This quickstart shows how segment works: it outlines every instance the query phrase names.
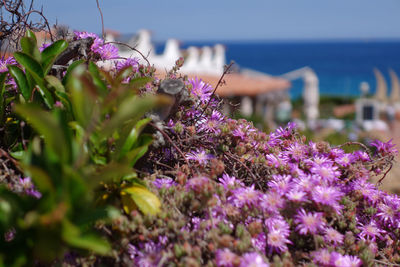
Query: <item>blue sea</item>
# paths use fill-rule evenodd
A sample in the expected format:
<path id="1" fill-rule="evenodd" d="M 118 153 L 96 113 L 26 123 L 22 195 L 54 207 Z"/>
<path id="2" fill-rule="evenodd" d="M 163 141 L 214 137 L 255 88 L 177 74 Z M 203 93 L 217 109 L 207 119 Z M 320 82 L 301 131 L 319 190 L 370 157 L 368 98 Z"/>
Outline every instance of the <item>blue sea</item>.
<path id="1" fill-rule="evenodd" d="M 390 81 L 387 69 L 391 68 L 400 76 L 400 40 L 395 41 L 324 41 L 250 42 L 240 42 L 218 41 L 226 46 L 226 50 L 227 64 L 232 60 L 240 67 L 252 69 L 274 75 L 280 75 L 293 70 L 306 66 L 312 67 L 319 78 L 321 95 L 350 96 L 356 96 L 360 94 L 359 87 L 360 83 L 364 81 L 369 82 L 371 94 L 375 92 L 376 83 L 372 68 L 376 67 L 385 75 L 390 91 Z M 297 98 L 301 93 L 303 85 L 301 80 L 294 80 L 290 92 L 291 98 Z M 192 45 L 199 46 L 215 44 L 217 42 L 182 42 L 182 49 Z M 158 53 L 162 52 L 163 47 L 158 44 L 157 49 Z"/>

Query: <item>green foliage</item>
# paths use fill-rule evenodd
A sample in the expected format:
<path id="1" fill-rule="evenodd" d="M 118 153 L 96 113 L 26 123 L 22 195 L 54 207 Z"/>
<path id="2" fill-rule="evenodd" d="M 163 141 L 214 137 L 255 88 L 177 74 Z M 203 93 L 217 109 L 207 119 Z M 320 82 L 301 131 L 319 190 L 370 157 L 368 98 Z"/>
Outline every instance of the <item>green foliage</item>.
<path id="1" fill-rule="evenodd" d="M 150 119 L 142 119 L 144 114 L 154 107 L 168 102 L 169 99 L 153 96 L 140 96 L 136 93 L 145 83 L 150 82 L 149 78 L 135 78 L 126 84 L 120 82 L 132 72 L 132 68 L 127 68 L 114 75 L 99 69 L 93 62 L 76 61 L 70 65 L 63 80 L 48 74 L 56 58 L 67 48 L 68 44 L 64 40 L 57 41 L 40 53 L 33 34 L 28 31 L 27 36 L 21 39 L 22 52 L 17 52 L 13 55 L 22 67 L 8 66 L 9 72 L 16 81 L 20 96 L 13 98 L 15 109 L 10 115 L 14 122 L 24 121 L 30 126 L 23 130 L 28 146 L 25 150 L 19 141 L 13 145 L 13 155 L 19 156 L 25 176 L 31 177 L 42 195 L 39 200 L 28 196 L 20 196 L 0 187 L 0 230 L 4 233 L 12 229 L 16 230 L 15 238 L 9 242 L 0 241 L 0 262 L 8 266 L 31 265 L 34 258 L 45 263 L 62 256 L 68 249 L 73 248 L 79 251 L 89 251 L 102 255 L 109 255 L 110 244 L 98 234 L 93 225 L 100 220 L 106 223 L 116 211 L 108 203 L 118 204 L 122 208 L 121 198 L 125 205 L 129 201 L 129 208 L 124 208 L 128 213 L 137 208 L 145 214 L 156 214 L 160 209 L 160 203 L 157 197 L 137 180 L 135 172 L 132 168 L 138 159 L 145 154 L 152 141 L 151 135 L 141 133 Z M 0 96 L 3 96 L 5 75 L 1 74 L 0 79 Z M 1 116 L 6 106 L 5 98 L 1 97 Z M 108 191 L 104 188 L 114 188 Z M 108 201 L 98 201 L 103 198 Z"/>

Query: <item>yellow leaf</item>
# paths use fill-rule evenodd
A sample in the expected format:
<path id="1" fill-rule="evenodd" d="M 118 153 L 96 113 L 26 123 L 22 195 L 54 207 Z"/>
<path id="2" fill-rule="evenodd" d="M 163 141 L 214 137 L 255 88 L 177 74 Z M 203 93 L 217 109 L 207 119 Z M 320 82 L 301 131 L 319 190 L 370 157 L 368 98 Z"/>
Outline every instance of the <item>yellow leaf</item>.
<path id="1" fill-rule="evenodd" d="M 147 215 L 148 214 L 153 215 L 157 214 L 160 210 L 161 204 L 157 196 L 145 188 L 139 185 L 136 185 L 126 188 L 121 192 L 121 196 L 124 210 L 129 214 L 133 210 L 137 208 L 142 212 Z"/>

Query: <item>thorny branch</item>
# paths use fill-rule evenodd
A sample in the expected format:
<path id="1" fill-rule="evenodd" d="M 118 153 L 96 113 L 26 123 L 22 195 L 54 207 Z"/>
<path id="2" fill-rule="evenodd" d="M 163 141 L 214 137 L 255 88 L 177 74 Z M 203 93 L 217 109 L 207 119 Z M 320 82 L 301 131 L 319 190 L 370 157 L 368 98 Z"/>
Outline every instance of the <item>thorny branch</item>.
<path id="1" fill-rule="evenodd" d="M 0 5 L 0 39 L 1 45 L 6 45 L 7 48 L 12 47 L 17 48 L 20 39 L 25 33 L 26 29 L 29 29 L 35 32 L 42 31 L 46 29 L 46 31 L 50 36 L 51 40 L 54 41 L 49 23 L 47 19 L 43 13 L 43 9 L 39 10 L 34 9 L 33 0 L 30 1 L 29 7 L 27 10 L 23 0 L 1 0 Z M 40 21 L 35 21 L 29 17 L 33 14 L 36 14 L 40 16 Z"/>
<path id="2" fill-rule="evenodd" d="M 121 42 L 116 41 L 112 41 L 104 43 L 107 44 L 109 43 L 112 44 L 122 45 L 129 48 L 130 49 L 140 54 L 141 57 L 145 60 L 148 65 L 148 66 L 152 66 L 151 65 L 149 61 L 145 55 L 144 56 L 142 52 L 141 52 L 135 48 L 127 44 Z"/>
<path id="3" fill-rule="evenodd" d="M 97 6 L 98 9 L 101 17 L 102 33 L 102 38 L 104 41 L 105 37 L 104 22 L 102 10 L 101 11 L 100 5 L 98 0 L 96 0 Z"/>

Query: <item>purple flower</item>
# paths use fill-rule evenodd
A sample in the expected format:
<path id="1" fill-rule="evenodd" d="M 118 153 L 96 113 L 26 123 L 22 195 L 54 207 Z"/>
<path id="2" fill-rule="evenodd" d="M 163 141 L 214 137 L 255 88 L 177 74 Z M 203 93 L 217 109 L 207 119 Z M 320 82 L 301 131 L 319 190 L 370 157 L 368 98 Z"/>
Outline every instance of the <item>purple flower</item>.
<path id="1" fill-rule="evenodd" d="M 200 125 L 200 131 L 203 131 L 211 133 L 218 134 L 222 131 L 219 128 L 223 120 L 223 118 L 222 114 L 215 110 L 214 109 L 210 117 L 205 117 L 207 118 L 203 119 Z"/>
<path id="2" fill-rule="evenodd" d="M 337 267 L 357 267 L 361 265 L 362 264 L 361 260 L 354 256 L 344 255 L 342 255 L 336 252 L 332 252 L 331 257 L 331 262 L 332 266 Z"/>
<path id="3" fill-rule="evenodd" d="M 198 77 L 194 77 L 196 78 L 189 78 L 188 81 L 191 86 L 192 86 L 191 91 L 194 95 L 198 97 L 202 103 L 206 103 L 209 99 L 212 93 L 213 89 L 210 85 L 202 81 L 202 79 L 198 79 Z"/>
<path id="4" fill-rule="evenodd" d="M 14 240 L 16 233 L 15 227 L 14 229 L 13 227 L 11 228 L 7 231 L 4 234 L 4 240 L 7 242 L 12 242 L 10 241 Z"/>
<path id="5" fill-rule="evenodd" d="M 376 203 L 380 198 L 380 192 L 376 187 L 375 185 L 366 181 L 362 180 L 357 180 L 352 184 L 353 190 L 359 191 L 364 198 L 372 203 Z"/>
<path id="6" fill-rule="evenodd" d="M 298 225 L 297 224 L 296 229 L 300 234 L 305 235 L 309 233 L 310 234 L 314 234 L 318 232 L 324 225 L 325 224 L 323 220 L 323 214 L 319 212 L 310 212 L 308 213 L 302 208 L 295 217 L 295 221 Z"/>
<path id="7" fill-rule="evenodd" d="M 313 165 L 315 166 L 311 168 L 311 172 L 320 176 L 321 179 L 328 182 L 332 182 L 336 180 L 340 175 L 340 173 L 341 172 L 337 171 L 337 167 L 333 166 L 325 165 L 326 164 L 322 165 Z"/>
<path id="8" fill-rule="evenodd" d="M 270 191 L 262 195 L 259 201 L 259 205 L 264 211 L 274 213 L 278 212 L 278 210 L 283 208 L 285 205 L 285 201 L 283 197 L 279 194 L 276 192 Z"/>
<path id="9" fill-rule="evenodd" d="M 289 145 L 286 152 L 289 157 L 293 160 L 297 162 L 301 160 L 304 156 L 306 151 L 305 152 L 305 147 L 299 144 L 300 143 L 295 143 L 290 145 Z"/>
<path id="10" fill-rule="evenodd" d="M 281 232 L 288 236 L 290 233 L 290 227 L 289 225 L 281 215 L 276 215 L 265 220 L 265 224 L 267 227 L 269 231 L 271 231 L 276 230 Z"/>
<path id="11" fill-rule="evenodd" d="M 233 188 L 238 185 L 239 186 L 244 187 L 244 184 L 240 181 L 235 178 L 236 177 L 230 176 L 224 173 L 221 179 L 220 177 L 218 181 L 222 184 L 226 191 Z"/>
<path id="12" fill-rule="evenodd" d="M 102 60 L 114 59 L 119 57 L 118 50 L 119 49 L 115 46 L 111 44 L 105 44 L 100 46 L 93 52 L 97 52 L 100 56 Z"/>
<path id="13" fill-rule="evenodd" d="M 364 225 L 360 224 L 360 226 L 358 227 L 361 232 L 357 235 L 363 240 L 368 240 L 375 241 L 377 237 L 382 239 L 382 235 L 380 235 L 386 232 L 384 230 L 379 228 L 374 221 L 372 221 L 368 224 Z"/>
<path id="14" fill-rule="evenodd" d="M 17 63 L 15 59 L 13 58 L 15 57 L 9 57 L 5 59 L 4 58 L 0 59 L 0 73 L 7 72 L 8 70 L 7 65 L 16 65 Z"/>
<path id="15" fill-rule="evenodd" d="M 159 189 L 164 188 L 170 188 L 171 186 L 175 186 L 176 184 L 172 178 L 160 178 L 162 179 L 157 179 L 153 181 L 153 185 Z"/>
<path id="16" fill-rule="evenodd" d="M 331 186 L 316 186 L 312 192 L 312 200 L 317 203 L 330 206 L 336 209 L 340 209 L 339 205 L 338 207 L 338 202 L 343 195 L 343 193 L 336 188 Z"/>
<path id="17" fill-rule="evenodd" d="M 188 153 L 187 152 L 186 159 L 195 161 L 204 166 L 208 163 L 209 160 L 213 158 L 213 156 L 209 154 L 208 155 L 204 149 L 198 149 L 197 151 L 193 151 Z"/>
<path id="18" fill-rule="evenodd" d="M 238 256 L 227 248 L 226 248 L 222 250 L 221 249 L 217 250 L 216 255 L 216 265 L 219 267 L 233 267 Z"/>
<path id="19" fill-rule="evenodd" d="M 378 153 L 384 156 L 385 155 L 393 155 L 393 156 L 398 154 L 398 150 L 395 147 L 396 145 L 392 143 L 392 139 L 389 140 L 389 141 L 385 143 L 380 141 L 381 140 L 376 140 L 369 145 L 376 147 Z"/>
<path id="20" fill-rule="evenodd" d="M 400 211 L 400 202 L 398 197 L 396 196 L 388 196 L 390 195 L 383 197 L 383 202 L 379 203 L 378 204 L 377 206 L 378 210 L 376 214 L 377 217 L 386 225 L 390 225 L 394 226 L 395 225 L 397 220 L 398 220 L 397 215 L 398 217 L 398 211 Z"/>
<path id="21" fill-rule="evenodd" d="M 272 176 L 273 180 L 270 181 L 266 184 L 269 186 L 270 190 L 272 190 L 282 195 L 286 194 L 286 193 L 290 188 L 290 183 L 291 177 L 288 175 L 274 175 Z"/>
<path id="22" fill-rule="evenodd" d="M 281 163 L 280 159 L 276 156 L 272 154 L 268 154 L 266 155 L 265 155 L 267 162 L 272 166 L 276 168 L 280 167 L 282 163 Z"/>
<path id="23" fill-rule="evenodd" d="M 231 203 L 237 207 L 242 207 L 246 205 L 251 206 L 255 205 L 259 200 L 260 198 L 260 192 L 254 189 L 254 185 L 250 187 L 242 187 L 232 190 L 233 195 L 228 198 Z"/>
<path id="24" fill-rule="evenodd" d="M 271 251 L 283 252 L 288 250 L 287 244 L 292 244 L 292 243 L 288 238 L 288 233 L 289 232 L 272 229 L 274 230 L 269 231 L 268 234 L 267 239 L 267 243 L 270 248 Z"/>
<path id="25" fill-rule="evenodd" d="M 44 50 L 52 44 L 48 43 L 43 43 L 39 49 L 40 52 L 44 52 L 42 51 Z"/>
<path id="26" fill-rule="evenodd" d="M 266 245 L 266 236 L 264 232 L 262 232 L 259 234 L 254 238 L 252 238 L 252 243 L 255 248 L 260 251 L 265 251 Z"/>
<path id="27" fill-rule="evenodd" d="M 84 31 L 80 32 L 81 31 L 74 31 L 74 36 L 75 34 L 76 39 L 81 39 L 90 38 L 88 37 L 93 38 L 98 38 L 98 36 L 97 35 L 93 33 L 89 33 Z"/>
<path id="28" fill-rule="evenodd" d="M 327 228 L 326 230 L 325 228 L 325 233 L 324 237 L 325 241 L 329 243 L 333 243 L 335 245 L 342 244 L 343 242 L 344 236 L 336 230 L 332 228 Z"/>
<path id="29" fill-rule="evenodd" d="M 138 66 L 139 62 L 140 61 L 136 58 L 128 58 L 125 60 L 126 59 L 118 61 L 116 65 L 117 70 L 121 70 L 130 66 L 134 67 L 134 68 Z"/>
<path id="30" fill-rule="evenodd" d="M 318 263 L 324 266 L 329 266 L 331 262 L 331 253 L 327 250 L 329 249 L 324 248 L 317 251 L 312 252 L 311 254 L 314 260 L 314 263 Z"/>
<path id="31" fill-rule="evenodd" d="M 26 194 L 34 197 L 38 199 L 41 198 L 42 195 L 39 191 L 35 190 L 35 188 L 32 182 L 30 177 L 25 177 L 27 178 L 20 178 L 20 184 L 22 185 L 23 189 Z"/>
<path id="32" fill-rule="evenodd" d="M 290 200 L 294 202 L 302 202 L 307 201 L 307 193 L 303 191 L 296 189 L 294 189 L 290 191 L 286 194 L 286 197 Z"/>
<path id="33" fill-rule="evenodd" d="M 247 253 L 243 255 L 242 255 L 239 267 L 269 267 L 269 264 L 264 262 L 263 258 L 257 253 L 255 252 L 250 252 L 252 253 Z"/>
<path id="34" fill-rule="evenodd" d="M 355 158 L 355 160 L 360 160 L 364 162 L 367 162 L 371 160 L 369 155 L 365 151 L 361 151 L 357 150 L 358 151 L 353 152 L 353 154 Z"/>
<path id="35" fill-rule="evenodd" d="M 346 153 L 344 154 L 340 157 L 335 160 L 337 163 L 345 167 L 347 167 L 354 162 L 355 158 L 354 154 Z"/>

